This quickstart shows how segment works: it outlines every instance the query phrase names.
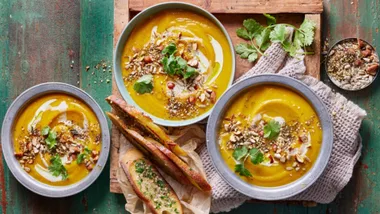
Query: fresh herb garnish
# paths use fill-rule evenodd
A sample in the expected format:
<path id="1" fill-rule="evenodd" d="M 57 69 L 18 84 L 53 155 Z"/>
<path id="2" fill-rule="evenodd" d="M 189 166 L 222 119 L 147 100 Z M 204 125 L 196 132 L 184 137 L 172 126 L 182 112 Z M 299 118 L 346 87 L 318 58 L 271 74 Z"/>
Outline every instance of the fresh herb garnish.
<path id="1" fill-rule="evenodd" d="M 270 42 L 279 42 L 282 46 L 286 52 L 288 52 L 290 56 L 295 56 L 298 54 L 313 54 L 313 52 L 308 52 L 306 51 L 302 53 L 297 51 L 302 48 L 304 49 L 312 44 L 314 36 L 315 23 L 307 19 L 305 19 L 299 28 L 297 28 L 289 24 L 277 24 L 275 17 L 268 14 L 264 14 L 267 20 L 267 27 L 265 27 L 260 24 L 253 19 L 248 19 L 243 21 L 243 27 L 236 30 L 236 32 L 239 37 L 249 41 L 248 43 L 242 43 L 236 46 L 236 53 L 240 55 L 242 58 L 247 59 L 251 62 L 255 61 L 258 57 L 258 54 L 263 55 L 263 51 L 264 51 L 270 46 Z M 286 27 L 294 27 L 294 37 L 287 40 L 286 34 L 287 34 Z"/>
<path id="2" fill-rule="evenodd" d="M 142 160 L 140 160 L 136 162 L 135 165 L 135 170 L 137 173 L 141 173 L 144 172 L 145 168 L 145 162 Z"/>
<path id="3" fill-rule="evenodd" d="M 243 146 L 244 147 L 239 147 L 235 149 L 232 155 L 233 155 L 234 159 L 239 161 L 240 160 L 248 154 L 248 150 L 247 147 Z"/>
<path id="4" fill-rule="evenodd" d="M 238 175 L 249 177 L 253 176 L 252 175 L 249 170 L 247 170 L 244 166 L 244 164 L 236 164 L 235 167 L 235 172 L 237 172 L 240 174 Z"/>
<path id="5" fill-rule="evenodd" d="M 51 165 L 48 168 L 48 169 L 52 174 L 53 176 L 58 177 L 60 175 L 62 176 L 62 180 L 66 180 L 68 177 L 68 173 L 66 169 L 63 165 L 60 156 L 57 154 L 51 158 L 50 161 Z"/>
<path id="6" fill-rule="evenodd" d="M 54 148 L 55 148 L 55 147 L 57 143 L 56 139 L 57 137 L 56 132 L 51 130 L 50 129 L 49 127 L 48 134 L 47 133 L 48 137 L 45 140 L 45 142 L 50 150 Z M 44 130 L 45 132 L 47 131 L 45 130 Z"/>
<path id="7" fill-rule="evenodd" d="M 264 138 L 266 138 L 270 140 L 274 140 L 279 135 L 281 127 L 280 123 L 274 120 L 270 120 L 264 127 Z"/>
<path id="8" fill-rule="evenodd" d="M 174 54 L 176 51 L 176 46 L 174 43 L 170 43 L 168 46 L 163 49 L 162 53 L 164 56 L 161 61 L 164 71 L 171 76 L 176 75 L 182 76 L 185 80 L 186 79 L 196 76 L 198 73 L 196 69 L 192 67 L 187 65 L 187 61 L 181 57 L 179 56 L 175 56 Z"/>
<path id="9" fill-rule="evenodd" d="M 76 159 L 77 164 L 81 164 L 83 161 L 83 160 L 87 158 L 91 152 L 91 150 L 86 147 L 84 150 L 84 152 L 78 155 L 77 160 Z"/>
<path id="10" fill-rule="evenodd" d="M 146 75 L 144 75 L 138 79 L 135 83 L 133 87 L 136 92 L 140 94 L 149 93 L 153 90 L 153 85 L 152 80 L 153 82 L 153 76 L 150 74 Z"/>
<path id="11" fill-rule="evenodd" d="M 50 130 L 50 127 L 49 126 L 47 126 L 43 128 L 42 127 L 41 134 L 43 136 L 49 135 L 48 134 Z"/>
<path id="12" fill-rule="evenodd" d="M 235 160 L 240 161 L 241 159 L 241 163 L 235 165 L 235 172 L 237 172 L 240 174 L 238 175 L 250 177 L 253 175 L 245 168 L 244 164 L 246 159 L 246 158 L 250 158 L 251 162 L 256 165 L 261 163 L 264 159 L 264 155 L 256 148 L 253 148 L 249 150 L 248 149 L 246 146 L 242 146 L 235 149 L 233 153 L 234 154 L 232 154 Z"/>
<path id="13" fill-rule="evenodd" d="M 249 151 L 249 155 L 252 163 L 256 165 L 264 161 L 264 157 L 263 153 L 261 153 L 257 148 L 253 148 Z"/>

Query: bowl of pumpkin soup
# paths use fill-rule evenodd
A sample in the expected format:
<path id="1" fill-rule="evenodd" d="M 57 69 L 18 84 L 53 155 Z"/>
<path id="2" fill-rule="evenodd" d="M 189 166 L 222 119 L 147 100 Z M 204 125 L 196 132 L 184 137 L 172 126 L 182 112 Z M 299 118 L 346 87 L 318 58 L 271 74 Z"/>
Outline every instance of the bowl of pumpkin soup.
<path id="1" fill-rule="evenodd" d="M 110 140 L 107 122 L 99 105 L 85 92 L 71 85 L 63 83 L 44 83 L 28 89 L 16 98 L 9 108 L 5 116 L 1 133 L 2 139 L 2 146 L 4 157 L 10 170 L 19 182 L 32 191 L 38 194 L 50 197 L 63 197 L 73 195 L 87 188 L 100 174 L 107 160 Z"/>
<path id="2" fill-rule="evenodd" d="M 128 24 L 122 33 L 117 44 L 114 56 L 114 74 L 119 91 L 125 100 L 150 116 L 155 123 L 166 126 L 183 126 L 198 122 L 208 116 L 217 101 L 232 83 L 235 70 L 235 61 L 233 48 L 231 40 L 227 32 L 222 25 L 212 14 L 201 8 L 191 4 L 176 2 L 169 2 L 152 6 L 137 14 Z"/>
<path id="3" fill-rule="evenodd" d="M 331 119 L 325 106 L 317 95 L 303 83 L 292 78 L 273 74 L 264 74 L 251 77 L 234 84 L 219 100 L 209 118 L 207 128 L 207 146 L 213 163 L 219 174 L 227 183 L 240 192 L 253 198 L 264 200 L 279 200 L 291 197 L 301 192 L 313 184 L 323 171 L 327 164 L 331 153 L 333 140 L 333 129 Z"/>

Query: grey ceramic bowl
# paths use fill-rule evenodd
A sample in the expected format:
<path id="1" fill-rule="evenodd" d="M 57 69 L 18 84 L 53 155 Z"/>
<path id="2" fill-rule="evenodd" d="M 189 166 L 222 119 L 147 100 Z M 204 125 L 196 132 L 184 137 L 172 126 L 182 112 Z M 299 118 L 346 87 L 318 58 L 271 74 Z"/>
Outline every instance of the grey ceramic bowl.
<path id="1" fill-rule="evenodd" d="M 209 118 L 207 128 L 207 147 L 215 168 L 221 177 L 236 190 L 252 198 L 263 200 L 279 200 L 288 198 L 297 194 L 303 191 L 313 184 L 321 174 L 325 168 L 328 162 L 331 153 L 333 140 L 333 129 L 331 119 L 325 106 L 315 93 L 304 84 L 297 80 L 283 76 L 271 74 L 264 74 L 251 77 L 243 80 L 233 85 L 219 100 Z M 303 176 L 297 180 L 289 184 L 277 187 L 262 187 L 250 184 L 242 180 L 229 169 L 221 155 L 219 149 L 219 128 L 224 115 L 232 101 L 244 91 L 256 86 L 269 84 L 282 86 L 296 92 L 305 98 L 312 105 L 320 120 L 323 131 L 323 140 L 319 155 L 312 168 Z"/>
<path id="2" fill-rule="evenodd" d="M 4 118 L 1 134 L 1 140 L 3 155 L 10 170 L 17 180 L 28 189 L 40 195 L 57 198 L 73 195 L 82 191 L 92 184 L 100 174 L 106 163 L 108 158 L 110 142 L 110 136 L 107 121 L 103 112 L 100 107 L 92 97 L 82 90 L 74 86 L 68 84 L 55 82 L 50 82 L 37 85 L 28 89 L 18 96 L 10 106 Z M 81 100 L 91 108 L 95 114 L 99 122 L 102 134 L 102 146 L 99 159 L 93 170 L 83 179 L 71 185 L 58 187 L 45 184 L 38 181 L 31 176 L 21 168 L 20 164 L 14 156 L 13 137 L 13 128 L 18 116 L 27 105 L 35 99 L 50 93 L 63 93 L 77 98 Z"/>
<path id="3" fill-rule="evenodd" d="M 376 74 L 373 79 L 371 83 L 362 88 L 358 89 L 347 89 L 343 88 L 336 83 L 336 82 L 330 75 L 327 71 L 328 69 L 327 65 L 329 60 L 329 57 L 330 53 L 334 47 L 340 44 L 348 41 L 357 40 L 358 38 L 344 38 L 346 39 L 342 39 L 335 43 L 329 50 L 326 56 L 325 62 L 324 64 L 326 73 L 332 83 L 336 86 L 343 90 L 350 91 L 359 91 L 364 89 L 367 88 L 373 84 L 377 78 L 380 71 L 380 67 L 377 71 Z M 359 38 L 359 39 L 370 46 L 377 56 L 379 56 L 374 47 L 368 42 L 364 40 Z"/>
<path id="4" fill-rule="evenodd" d="M 129 104 L 133 105 L 151 117 L 155 123 L 165 126 L 184 126 L 198 122 L 206 118 L 211 113 L 212 109 L 205 113 L 197 117 L 191 119 L 183 120 L 166 120 L 152 115 L 146 112 L 137 105 L 128 92 L 125 87 L 122 75 L 121 59 L 124 48 L 129 36 L 135 27 L 143 23 L 147 19 L 153 15 L 162 11 L 170 9 L 180 9 L 194 12 L 203 16 L 214 22 L 222 31 L 228 41 L 231 52 L 232 60 L 232 70 L 229 85 L 229 87 L 232 83 L 235 72 L 235 56 L 233 45 L 229 35 L 223 25 L 219 22 L 217 18 L 207 11 L 197 6 L 191 4 L 180 2 L 169 2 L 157 4 L 146 9 L 136 15 L 127 25 L 121 34 L 115 49 L 114 58 L 113 62 L 115 79 L 117 84 L 118 89 L 122 96 Z"/>

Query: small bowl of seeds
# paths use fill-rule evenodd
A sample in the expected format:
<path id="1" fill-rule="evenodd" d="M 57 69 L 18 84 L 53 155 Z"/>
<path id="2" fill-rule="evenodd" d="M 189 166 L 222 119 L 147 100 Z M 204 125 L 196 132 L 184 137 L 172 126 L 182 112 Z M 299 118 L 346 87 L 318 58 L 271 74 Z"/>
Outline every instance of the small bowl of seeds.
<path id="1" fill-rule="evenodd" d="M 379 67 L 379 58 L 373 46 L 367 42 L 359 38 L 348 38 L 339 41 L 330 49 L 326 58 L 326 71 L 331 81 L 337 86 L 342 89 L 350 91 L 357 91 L 368 87 L 375 80 L 378 75 Z"/>

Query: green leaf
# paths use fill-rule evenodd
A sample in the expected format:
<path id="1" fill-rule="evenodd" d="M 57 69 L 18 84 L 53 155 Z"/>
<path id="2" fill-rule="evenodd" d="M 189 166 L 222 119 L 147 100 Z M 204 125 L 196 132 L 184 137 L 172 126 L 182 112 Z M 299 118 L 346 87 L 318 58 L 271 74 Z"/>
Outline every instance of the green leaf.
<path id="1" fill-rule="evenodd" d="M 234 159 L 239 161 L 241 159 L 247 155 L 248 151 L 247 147 L 243 146 L 244 147 L 239 147 L 235 149 L 232 155 L 234 158 Z"/>
<path id="2" fill-rule="evenodd" d="M 249 177 L 253 176 L 252 175 L 244 166 L 243 164 L 236 164 L 235 167 L 235 172 L 239 173 L 239 175 Z"/>
<path id="3" fill-rule="evenodd" d="M 240 55 L 240 57 L 244 59 L 248 58 L 250 54 L 255 53 L 256 53 L 256 51 L 253 47 L 249 45 L 244 43 L 241 43 L 239 44 L 235 47 L 236 53 Z"/>
<path id="4" fill-rule="evenodd" d="M 186 69 L 187 65 L 187 61 L 185 60 L 181 57 L 177 57 L 176 60 L 178 65 L 180 69 Z"/>
<path id="5" fill-rule="evenodd" d="M 249 155 L 252 163 L 256 165 L 264 161 L 264 157 L 263 153 L 259 152 L 261 151 L 256 148 L 254 148 L 249 151 Z"/>
<path id="6" fill-rule="evenodd" d="M 60 175 L 62 176 L 62 180 L 66 180 L 68 177 L 68 173 L 66 169 L 63 165 L 60 156 L 57 154 L 51 158 L 50 161 L 51 165 L 48 166 L 49 173 L 50 172 L 51 172 L 53 176 L 58 177 Z"/>
<path id="7" fill-rule="evenodd" d="M 162 54 L 167 55 L 165 54 L 171 55 L 175 53 L 176 51 L 176 47 L 175 43 L 170 43 L 169 45 L 165 47 L 162 51 Z"/>
<path id="8" fill-rule="evenodd" d="M 50 131 L 47 138 L 46 137 L 45 142 L 50 150 L 54 148 L 55 147 L 57 143 L 56 141 L 57 135 L 56 137 L 56 132 L 52 131 Z"/>
<path id="9" fill-rule="evenodd" d="M 84 153 L 86 154 L 90 154 L 92 151 L 86 147 L 85 146 Z"/>
<path id="10" fill-rule="evenodd" d="M 305 18 L 299 29 L 298 30 L 302 32 L 304 36 L 304 38 L 302 42 L 303 46 L 310 46 L 313 42 L 314 37 L 315 23 Z"/>
<path id="11" fill-rule="evenodd" d="M 50 128 L 51 127 L 48 126 L 44 127 L 41 131 L 41 135 L 44 136 L 48 135 L 50 130 Z"/>
<path id="12" fill-rule="evenodd" d="M 86 154 L 82 153 L 80 154 L 79 154 L 76 160 L 77 164 L 81 164 L 85 158 Z"/>
<path id="13" fill-rule="evenodd" d="M 153 90 L 153 83 L 152 85 L 153 76 L 150 74 L 149 74 L 141 77 L 136 81 L 133 87 L 136 92 L 140 94 L 149 93 Z"/>
<path id="14" fill-rule="evenodd" d="M 284 43 L 282 43 L 282 46 L 286 52 L 288 52 L 290 56 L 295 57 L 297 53 L 297 51 L 302 47 L 299 45 L 296 44 L 298 43 L 291 43 L 287 41 L 284 41 Z"/>
<path id="15" fill-rule="evenodd" d="M 249 35 L 248 31 L 244 28 L 238 28 L 236 31 L 237 36 L 244 39 L 249 40 L 250 40 L 252 35 Z"/>
<path id="16" fill-rule="evenodd" d="M 266 17 L 267 21 L 267 25 L 269 26 L 275 24 L 276 24 L 276 18 L 269 14 L 264 13 L 263 15 Z"/>
<path id="17" fill-rule="evenodd" d="M 257 22 L 253 19 L 248 19 L 243 21 L 243 25 L 247 30 L 251 39 L 256 35 L 260 34 L 264 28 L 261 24 Z"/>
<path id="18" fill-rule="evenodd" d="M 248 61 L 251 62 L 257 61 L 255 60 L 258 58 L 258 54 L 256 53 L 251 53 L 248 57 Z"/>
<path id="19" fill-rule="evenodd" d="M 187 66 L 185 74 L 183 75 L 184 79 L 188 79 L 189 78 L 197 75 L 198 73 L 195 68 L 188 66 Z"/>
<path id="20" fill-rule="evenodd" d="M 265 28 L 261 33 L 261 34 L 255 37 L 256 41 L 256 43 L 261 50 L 264 51 L 269 47 L 271 43 L 270 42 L 270 36 L 269 38 L 271 31 L 269 28 Z"/>
<path id="21" fill-rule="evenodd" d="M 276 42 L 283 43 L 285 40 L 285 35 L 286 29 L 285 25 L 281 24 L 279 24 L 275 26 L 273 30 L 270 34 L 270 38 L 272 42 Z"/>
<path id="22" fill-rule="evenodd" d="M 272 140 L 276 138 L 279 134 L 281 127 L 281 126 L 277 121 L 273 120 L 269 121 L 264 127 L 264 138 L 266 138 Z"/>

